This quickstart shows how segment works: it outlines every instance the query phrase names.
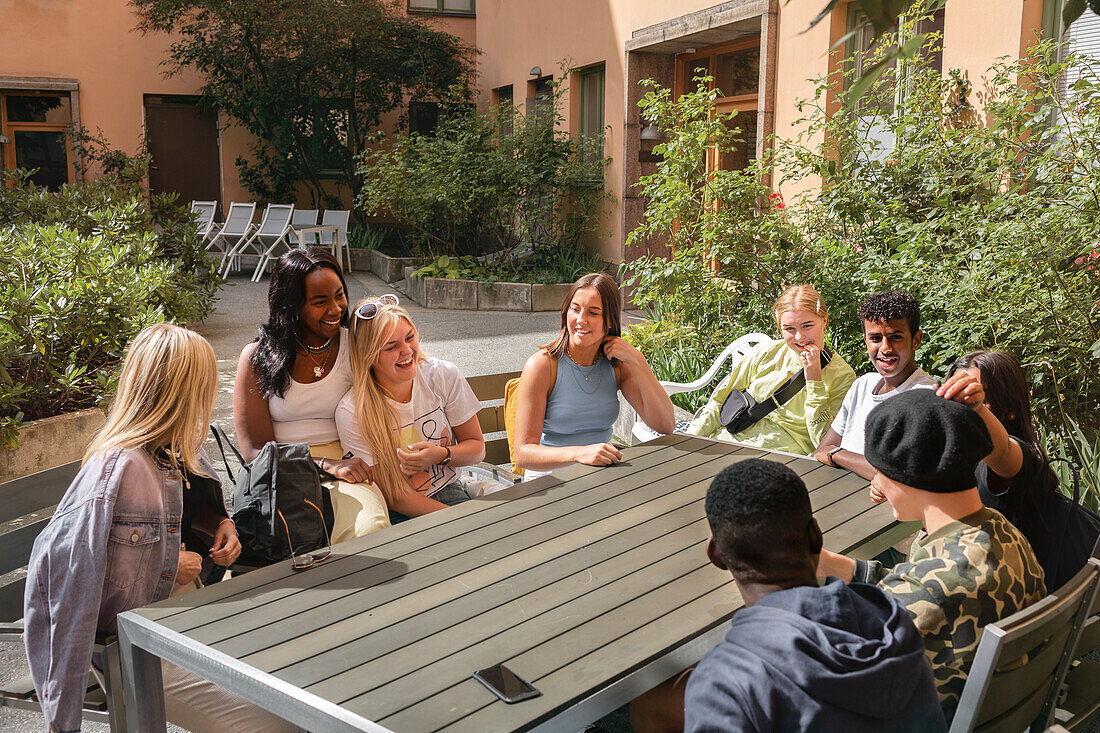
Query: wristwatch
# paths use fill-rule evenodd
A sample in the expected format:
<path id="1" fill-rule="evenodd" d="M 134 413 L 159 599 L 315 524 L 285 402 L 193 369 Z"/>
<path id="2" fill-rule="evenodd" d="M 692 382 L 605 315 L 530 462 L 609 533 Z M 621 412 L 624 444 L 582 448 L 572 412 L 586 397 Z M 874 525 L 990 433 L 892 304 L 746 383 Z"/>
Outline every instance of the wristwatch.
<path id="1" fill-rule="evenodd" d="M 834 459 L 834 455 L 842 449 L 842 447 L 838 445 L 831 448 L 826 454 L 828 459 L 829 465 L 836 467 L 837 465 Z"/>
<path id="2" fill-rule="evenodd" d="M 439 465 L 445 466 L 449 464 L 452 458 L 451 454 L 451 450 L 449 446 L 443 446 L 447 453 L 447 455 L 444 460 L 441 461 Z"/>

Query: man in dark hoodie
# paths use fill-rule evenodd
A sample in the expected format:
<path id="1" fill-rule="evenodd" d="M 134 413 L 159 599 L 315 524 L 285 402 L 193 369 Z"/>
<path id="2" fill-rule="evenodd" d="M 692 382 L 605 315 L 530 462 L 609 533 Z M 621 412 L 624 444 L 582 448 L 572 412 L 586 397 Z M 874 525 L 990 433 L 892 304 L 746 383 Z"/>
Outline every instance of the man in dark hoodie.
<path id="1" fill-rule="evenodd" d="M 724 641 L 710 651 L 690 675 L 685 694 L 685 729 L 688 733 L 743 731 L 942 731 L 946 728 L 920 635 L 902 604 L 874 586 L 831 579 L 821 587 L 815 577 L 823 536 L 813 515 L 805 484 L 790 468 L 769 460 L 751 459 L 731 465 L 718 474 L 707 493 L 705 507 L 712 534 L 706 549 L 711 563 L 732 573 L 746 607 L 736 612 Z"/>

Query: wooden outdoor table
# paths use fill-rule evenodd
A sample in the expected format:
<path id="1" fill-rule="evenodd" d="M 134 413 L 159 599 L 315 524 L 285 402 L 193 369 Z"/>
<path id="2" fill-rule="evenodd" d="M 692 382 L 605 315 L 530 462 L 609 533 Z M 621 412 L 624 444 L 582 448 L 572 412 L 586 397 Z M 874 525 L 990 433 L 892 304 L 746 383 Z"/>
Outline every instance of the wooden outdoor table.
<path id="1" fill-rule="evenodd" d="M 742 603 L 730 575 L 708 564 L 703 545 L 709 534 L 702 503 L 706 489 L 720 468 L 748 457 L 766 456 L 787 464 L 804 477 L 827 548 L 865 558 L 877 554 L 913 528 L 895 523 L 889 506 L 870 503 L 866 480 L 807 458 L 674 434 L 625 450 L 623 463 L 605 468 L 578 466 L 335 546 L 332 558 L 299 573 L 284 563 L 119 616 L 131 726 L 140 730 L 164 730 L 159 658 L 166 659 L 311 730 L 448 731 L 577 730 L 701 658 L 724 634 L 729 617 Z M 503 703 L 470 676 L 474 671 L 503 662 L 539 689 L 541 696 L 514 704 Z"/>

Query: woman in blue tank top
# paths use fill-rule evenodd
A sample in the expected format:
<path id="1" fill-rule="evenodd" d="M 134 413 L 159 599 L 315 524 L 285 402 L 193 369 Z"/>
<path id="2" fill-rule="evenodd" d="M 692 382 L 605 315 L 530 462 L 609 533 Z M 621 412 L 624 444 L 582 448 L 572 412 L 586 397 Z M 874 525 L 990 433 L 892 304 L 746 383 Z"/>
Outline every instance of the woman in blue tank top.
<path id="1" fill-rule="evenodd" d="M 573 285 L 562 306 L 560 334 L 527 360 L 518 388 L 517 399 L 515 457 L 527 480 L 574 463 L 602 466 L 620 461 L 622 453 L 610 444 L 612 428 L 619 412 L 619 390 L 647 424 L 660 432 L 671 433 L 675 426 L 672 404 L 641 353 L 621 337 L 621 299 L 617 285 L 607 274 L 597 273 L 583 276 Z"/>

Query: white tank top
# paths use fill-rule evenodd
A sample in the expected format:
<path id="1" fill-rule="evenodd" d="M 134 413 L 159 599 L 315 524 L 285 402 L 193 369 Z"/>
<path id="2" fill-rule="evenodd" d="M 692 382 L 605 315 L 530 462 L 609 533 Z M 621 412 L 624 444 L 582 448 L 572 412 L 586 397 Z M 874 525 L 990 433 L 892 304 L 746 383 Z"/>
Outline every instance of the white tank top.
<path id="1" fill-rule="evenodd" d="M 339 440 L 335 419 L 336 406 L 351 386 L 348 330 L 341 327 L 336 346 L 339 350 L 335 362 L 331 369 L 318 381 L 305 384 L 291 378 L 282 398 L 272 395 L 267 402 L 276 442 L 281 443 L 307 443 L 314 446 Z M 295 358 L 305 358 L 299 355 Z"/>

